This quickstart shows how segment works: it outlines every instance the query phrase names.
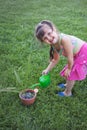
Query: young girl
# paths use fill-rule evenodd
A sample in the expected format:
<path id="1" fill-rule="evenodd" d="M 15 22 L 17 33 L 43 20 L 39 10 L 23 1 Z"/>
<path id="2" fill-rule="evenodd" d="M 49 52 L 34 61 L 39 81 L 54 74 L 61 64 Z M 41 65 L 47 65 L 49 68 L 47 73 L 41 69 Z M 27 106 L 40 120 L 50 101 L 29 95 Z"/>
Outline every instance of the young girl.
<path id="1" fill-rule="evenodd" d="M 61 72 L 60 71 L 61 76 L 65 77 L 66 81 L 66 85 L 65 90 L 64 92 L 58 92 L 58 95 L 61 96 L 72 96 L 72 89 L 74 85 L 76 80 L 82 80 L 86 78 L 87 72 L 87 43 L 84 41 L 74 36 L 65 34 L 64 33 L 60 33 L 56 28 L 52 22 L 45 20 L 43 20 L 36 26 L 35 33 L 38 40 L 47 44 L 51 47 L 50 52 L 50 59 L 51 59 L 49 64 L 45 70 L 43 70 L 42 74 L 47 74 L 58 62 L 61 54 L 67 58 L 67 64 Z"/>

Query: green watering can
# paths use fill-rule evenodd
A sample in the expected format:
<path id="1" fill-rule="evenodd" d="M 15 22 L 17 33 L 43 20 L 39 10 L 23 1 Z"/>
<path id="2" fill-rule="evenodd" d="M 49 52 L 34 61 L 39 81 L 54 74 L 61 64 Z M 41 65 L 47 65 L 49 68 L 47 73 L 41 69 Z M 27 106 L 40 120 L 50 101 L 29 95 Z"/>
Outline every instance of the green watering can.
<path id="1" fill-rule="evenodd" d="M 48 75 L 42 75 L 39 79 L 39 81 L 40 87 L 44 88 L 50 85 L 51 80 L 50 79 L 50 74 L 46 74 Z"/>
<path id="2" fill-rule="evenodd" d="M 36 88 L 34 87 L 38 86 L 42 88 L 45 88 L 49 86 L 51 81 L 50 78 L 50 74 L 45 74 L 47 75 L 42 75 L 39 79 L 39 83 L 32 85 L 31 88 Z"/>

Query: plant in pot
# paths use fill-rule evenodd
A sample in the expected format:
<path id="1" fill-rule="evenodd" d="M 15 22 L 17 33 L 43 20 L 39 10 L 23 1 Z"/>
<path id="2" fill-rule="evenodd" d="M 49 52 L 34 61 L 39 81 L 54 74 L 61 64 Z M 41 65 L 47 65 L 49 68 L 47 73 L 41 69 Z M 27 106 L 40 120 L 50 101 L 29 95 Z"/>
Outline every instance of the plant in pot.
<path id="1" fill-rule="evenodd" d="M 15 87 L 11 87 L 3 88 L 0 89 L 0 92 L 14 92 L 19 94 L 19 98 L 21 99 L 22 103 L 26 105 L 30 105 L 34 103 L 37 95 L 38 90 L 37 89 L 33 89 L 27 86 L 29 86 L 29 76 L 32 77 L 31 73 L 32 74 L 31 59 L 29 55 L 28 58 L 28 62 L 24 62 L 22 67 L 21 65 L 19 68 L 14 69 L 14 73 L 16 80 L 16 82 Z"/>
<path id="2" fill-rule="evenodd" d="M 38 90 L 39 89 L 34 89 L 30 87 L 28 88 L 25 87 L 28 86 L 29 86 L 29 76 L 32 77 L 32 73 L 31 60 L 30 56 L 28 57 L 28 61 L 29 62 L 25 63 L 25 66 L 20 68 L 19 67 L 20 76 L 19 75 L 17 71 L 15 69 L 14 72 L 15 76 L 18 84 L 21 86 L 22 90 L 20 90 L 19 94 L 19 98 L 20 98 L 22 103 L 25 105 L 30 105 L 34 103 L 35 102 Z M 20 77 L 21 76 L 21 79 Z"/>
<path id="3" fill-rule="evenodd" d="M 33 81 L 32 74 L 33 70 L 32 70 L 30 57 L 28 57 L 28 63 L 26 63 L 25 62 L 24 67 L 20 67 L 16 70 L 17 69 L 14 69 L 14 73 L 16 78 L 18 89 L 16 87 L 15 90 L 11 90 L 13 89 L 11 88 L 12 89 L 8 88 L 8 91 L 18 92 L 19 94 L 19 98 L 21 99 L 22 103 L 26 105 L 30 105 L 34 103 L 37 95 L 38 89 L 35 87 L 46 88 L 48 85 L 49 87 L 50 81 L 50 74 L 40 76 L 39 81 L 39 83 L 34 84 L 30 86 L 29 83 L 29 79 L 32 83 Z M 29 89 L 25 87 L 28 86 L 29 86 Z"/>

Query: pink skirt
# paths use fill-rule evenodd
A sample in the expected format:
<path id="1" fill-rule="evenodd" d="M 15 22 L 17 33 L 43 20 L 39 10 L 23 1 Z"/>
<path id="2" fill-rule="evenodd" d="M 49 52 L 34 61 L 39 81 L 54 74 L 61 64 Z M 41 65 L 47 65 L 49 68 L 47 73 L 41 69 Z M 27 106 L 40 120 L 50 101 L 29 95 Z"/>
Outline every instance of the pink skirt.
<path id="1" fill-rule="evenodd" d="M 79 52 L 74 56 L 74 62 L 69 78 L 68 76 L 68 80 L 82 80 L 86 78 L 87 72 L 87 43 L 85 43 L 81 48 Z M 64 77 L 64 73 L 68 66 L 66 65 L 62 71 L 61 70 L 60 75 Z"/>

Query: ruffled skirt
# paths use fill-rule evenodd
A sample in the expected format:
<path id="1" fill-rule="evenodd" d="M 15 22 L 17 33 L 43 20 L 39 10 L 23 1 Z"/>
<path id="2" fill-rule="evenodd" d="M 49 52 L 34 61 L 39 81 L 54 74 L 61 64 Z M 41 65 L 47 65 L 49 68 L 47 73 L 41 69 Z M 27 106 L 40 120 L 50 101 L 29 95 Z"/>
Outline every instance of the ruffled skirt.
<path id="1" fill-rule="evenodd" d="M 81 48 L 79 52 L 74 56 L 74 62 L 69 78 L 68 76 L 68 80 L 82 80 L 86 78 L 87 72 L 87 43 L 85 43 Z M 64 73 L 68 66 L 67 64 L 62 71 L 61 70 L 60 75 L 64 77 Z"/>

